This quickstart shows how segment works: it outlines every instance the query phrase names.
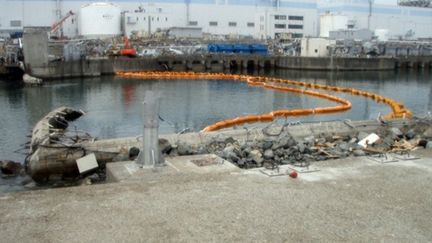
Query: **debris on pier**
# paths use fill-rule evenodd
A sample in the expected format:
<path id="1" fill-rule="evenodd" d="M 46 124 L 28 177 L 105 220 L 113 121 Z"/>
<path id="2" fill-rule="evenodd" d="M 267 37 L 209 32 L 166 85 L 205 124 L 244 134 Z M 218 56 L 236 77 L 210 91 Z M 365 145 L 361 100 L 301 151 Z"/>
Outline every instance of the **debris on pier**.
<path id="1" fill-rule="evenodd" d="M 201 154 L 214 154 L 227 160 L 241 168 L 247 169 L 259 167 L 276 168 L 280 165 L 288 164 L 298 166 L 308 166 L 314 162 L 351 156 L 361 156 L 377 154 L 408 152 L 420 148 L 432 148 L 432 117 L 425 118 L 401 119 L 383 122 L 379 120 L 353 122 L 348 120 L 336 122 L 305 124 L 297 124 L 287 123 L 283 125 L 270 124 L 263 128 L 229 130 L 217 132 L 164 135 L 159 140 L 159 149 L 164 156 L 177 156 Z M 76 131 L 68 131 L 68 123 L 82 116 L 84 112 L 65 107 L 61 107 L 51 112 L 37 123 L 33 131 L 29 155 L 26 162 L 28 174 L 37 182 L 70 178 L 75 180 L 87 177 L 87 184 L 105 180 L 105 164 L 110 162 L 134 160 L 139 153 L 142 142 L 137 137 L 100 140 L 95 139 L 87 133 Z M 98 169 L 82 174 L 78 173 L 77 160 L 93 152 L 98 165 Z M 374 133 L 380 138 L 372 144 L 366 142 L 366 148 L 358 143 L 372 133 Z"/>

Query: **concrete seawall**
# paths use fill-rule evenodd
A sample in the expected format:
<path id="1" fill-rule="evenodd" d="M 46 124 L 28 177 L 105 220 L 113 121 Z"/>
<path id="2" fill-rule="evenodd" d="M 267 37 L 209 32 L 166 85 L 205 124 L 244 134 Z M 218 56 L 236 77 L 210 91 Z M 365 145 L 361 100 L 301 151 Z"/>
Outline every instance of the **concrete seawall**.
<path id="1" fill-rule="evenodd" d="M 227 56 L 215 58 L 216 57 L 202 57 L 199 59 L 196 57 L 175 57 L 171 56 L 152 58 L 148 57 L 144 58 L 115 57 L 105 58 L 91 58 L 75 61 L 58 61 L 45 63 L 41 62 L 33 63 L 26 63 L 27 72 L 33 76 L 45 79 L 50 79 L 76 77 L 82 77 L 106 75 L 111 75 L 118 71 L 159 71 L 164 70 L 199 71 L 210 71 L 217 72 L 235 69 L 239 70 L 268 69 L 274 68 L 279 69 L 318 70 L 330 71 L 334 70 L 343 71 L 369 71 L 392 70 L 399 68 L 430 68 L 431 61 L 425 57 L 421 63 L 411 60 L 406 61 L 393 58 L 355 58 L 307 57 L 263 57 L 240 55 L 236 56 Z"/>
<path id="2" fill-rule="evenodd" d="M 391 70 L 395 69 L 396 65 L 396 59 L 392 58 L 352 58 L 330 57 L 282 57 L 278 59 L 277 66 L 279 68 L 293 69 L 316 70 Z"/>

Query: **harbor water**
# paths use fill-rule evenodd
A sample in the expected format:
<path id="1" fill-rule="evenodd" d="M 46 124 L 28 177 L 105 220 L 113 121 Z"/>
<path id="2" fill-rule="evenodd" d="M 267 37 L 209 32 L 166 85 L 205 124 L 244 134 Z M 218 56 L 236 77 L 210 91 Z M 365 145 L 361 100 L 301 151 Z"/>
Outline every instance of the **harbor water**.
<path id="1" fill-rule="evenodd" d="M 0 158 L 23 162 L 25 158 L 23 149 L 36 122 L 53 109 L 62 106 L 68 106 L 86 111 L 86 115 L 70 125 L 70 129 L 84 131 L 98 138 L 112 138 L 130 136 L 139 136 L 142 132 L 142 104 L 144 92 L 151 89 L 159 91 L 162 97 L 160 115 L 160 133 L 175 133 L 183 131 L 198 131 L 208 125 L 221 120 L 241 115 L 265 113 L 277 109 L 309 108 L 335 105 L 329 101 L 307 96 L 264 89 L 259 87 L 250 87 L 245 83 L 232 81 L 214 80 L 150 80 L 128 79 L 110 76 L 93 78 L 69 79 L 48 82 L 42 86 L 24 87 L 8 82 L 0 82 L 0 107 L 3 113 L 0 117 Z M 362 89 L 390 97 L 403 103 L 416 115 L 424 115 L 432 109 L 432 74 L 427 71 L 350 72 L 313 72 L 281 70 L 258 74 L 283 78 Z M 348 119 L 354 120 L 373 119 L 391 110 L 386 106 L 362 97 L 336 93 L 336 95 L 350 100 L 353 105 L 352 109 L 343 113 L 289 118 L 293 122 L 306 122 Z"/>

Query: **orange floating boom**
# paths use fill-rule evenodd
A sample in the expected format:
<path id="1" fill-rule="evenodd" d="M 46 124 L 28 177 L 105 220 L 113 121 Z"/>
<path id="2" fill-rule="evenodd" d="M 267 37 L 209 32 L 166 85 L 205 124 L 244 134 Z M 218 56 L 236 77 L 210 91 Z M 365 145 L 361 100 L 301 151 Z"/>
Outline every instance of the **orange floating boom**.
<path id="1" fill-rule="evenodd" d="M 347 111 L 352 107 L 351 102 L 345 99 L 328 94 L 306 89 L 302 89 L 284 86 L 275 85 L 275 83 L 318 89 L 328 90 L 336 92 L 348 93 L 354 95 L 367 97 L 377 102 L 382 102 L 390 106 L 392 112 L 384 117 L 385 119 L 406 118 L 411 118 L 412 114 L 404 105 L 393 100 L 373 93 L 352 88 L 333 86 L 288 80 L 278 78 L 266 77 L 257 77 L 245 75 L 240 75 L 217 73 L 172 72 L 117 72 L 116 75 L 129 78 L 154 79 L 215 79 L 232 80 L 245 82 L 251 86 L 260 86 L 264 88 L 280 91 L 298 93 L 313 96 L 329 100 L 337 103 L 340 105 L 328 107 L 319 107 L 310 109 L 276 110 L 265 114 L 257 115 L 247 115 L 221 121 L 203 128 L 204 132 L 214 131 L 246 123 L 263 122 L 268 122 L 272 121 L 277 117 L 302 116 L 316 114 L 323 114 Z"/>

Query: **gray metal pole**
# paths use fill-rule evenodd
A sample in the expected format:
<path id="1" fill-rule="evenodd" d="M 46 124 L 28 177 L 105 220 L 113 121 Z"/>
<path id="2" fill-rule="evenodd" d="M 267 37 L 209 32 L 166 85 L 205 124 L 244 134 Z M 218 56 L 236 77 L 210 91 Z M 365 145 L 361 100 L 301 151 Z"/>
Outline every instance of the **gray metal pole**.
<path id="1" fill-rule="evenodd" d="M 160 156 L 158 135 L 159 123 L 160 96 L 160 95 L 152 91 L 146 91 L 145 94 L 143 106 L 143 119 L 144 123 L 143 140 L 143 148 L 137 161 L 140 166 L 146 166 L 157 165 L 161 163 L 162 156 Z"/>

